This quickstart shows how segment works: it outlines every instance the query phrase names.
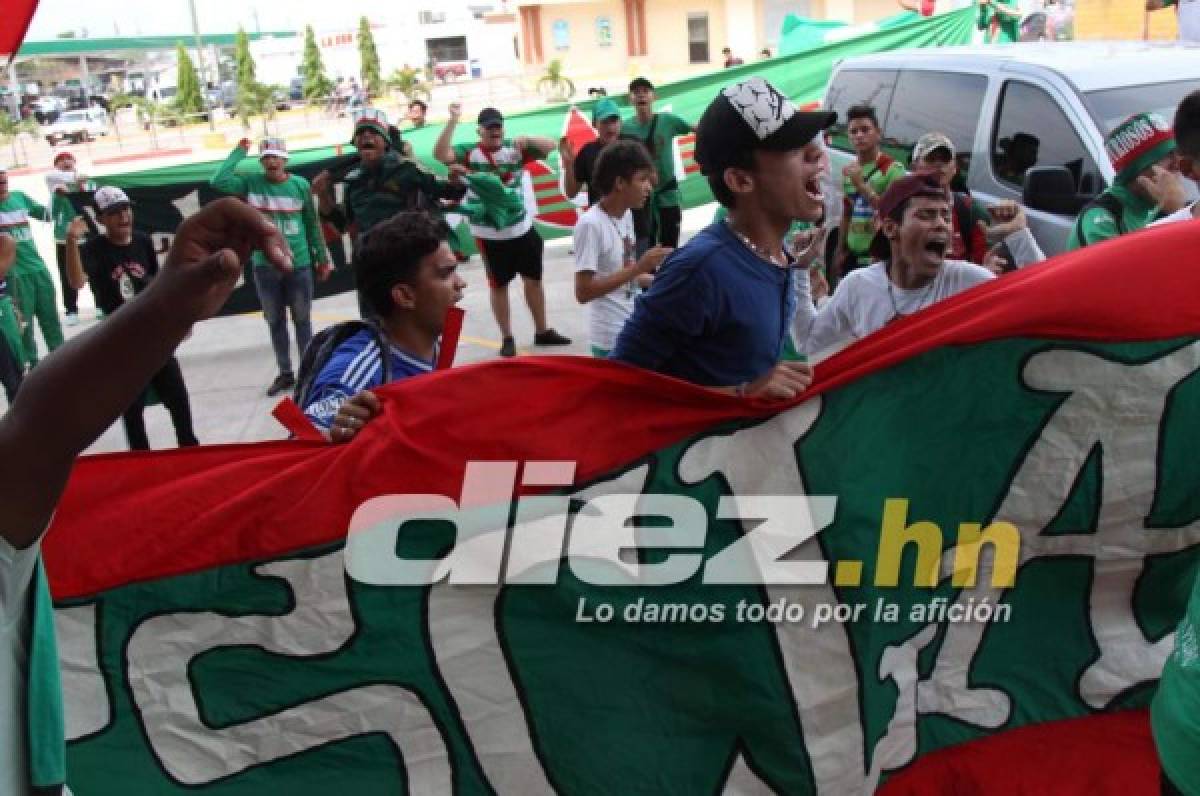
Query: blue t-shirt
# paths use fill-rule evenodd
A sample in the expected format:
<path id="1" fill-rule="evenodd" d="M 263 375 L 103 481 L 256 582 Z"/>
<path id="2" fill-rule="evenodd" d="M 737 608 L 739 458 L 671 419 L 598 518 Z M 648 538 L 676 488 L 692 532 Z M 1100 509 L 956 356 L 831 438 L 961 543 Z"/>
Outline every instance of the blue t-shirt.
<path id="1" fill-rule="evenodd" d="M 757 256 L 723 223 L 711 224 L 665 260 L 649 290 L 637 300 L 632 314 L 619 335 L 611 358 L 704 386 L 714 387 L 740 385 L 762 376 L 778 364 L 797 304 L 794 269 L 776 267 Z"/>
<path id="2" fill-rule="evenodd" d="M 363 329 L 346 339 L 333 353 L 313 382 L 312 399 L 304 409 L 304 414 L 320 429 L 328 431 L 342 403 L 360 391 L 383 385 L 383 371 L 381 353 L 372 330 Z M 389 354 L 391 358 L 391 373 L 393 382 L 430 372 L 434 369 L 434 363 L 420 359 L 389 345 Z"/>

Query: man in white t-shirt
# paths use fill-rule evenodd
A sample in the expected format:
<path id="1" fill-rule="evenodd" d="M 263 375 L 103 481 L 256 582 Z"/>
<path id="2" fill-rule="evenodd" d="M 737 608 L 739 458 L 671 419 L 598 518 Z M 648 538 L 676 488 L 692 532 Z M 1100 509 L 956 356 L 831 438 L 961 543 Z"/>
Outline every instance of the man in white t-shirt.
<path id="1" fill-rule="evenodd" d="M 38 656 L 47 666 L 37 670 L 31 648 L 35 641 L 53 641 L 53 619 L 47 615 L 39 545 L 76 459 L 135 399 L 184 338 L 194 322 L 213 315 L 227 299 L 253 250 L 262 250 L 276 267 L 291 270 L 288 245 L 272 222 L 238 199 L 224 199 L 213 203 L 181 224 L 160 275 L 138 296 L 108 318 L 51 354 L 27 377 L 11 408 L 0 420 L 0 646 L 0 795 L 27 796 L 36 787 L 52 788 L 61 784 L 66 771 L 35 771 L 30 769 L 28 679 L 35 676 L 46 689 L 58 689 L 55 658 Z M 56 705 L 35 705 L 34 712 L 56 709 Z"/>
<path id="2" fill-rule="evenodd" d="M 872 265 L 852 272 L 843 278 L 833 295 L 818 312 L 807 337 L 806 351 L 812 356 L 863 338 L 900 318 L 908 316 L 935 303 L 995 277 L 991 270 L 968 262 L 945 259 L 951 245 L 952 229 L 952 205 L 949 193 L 933 173 L 921 173 L 907 176 L 893 183 L 879 200 L 878 217 L 880 227 L 871 245 Z"/>
<path id="3" fill-rule="evenodd" d="M 1200 43 L 1200 0 L 1146 0 L 1144 8 L 1148 11 L 1156 11 L 1168 7 L 1175 7 L 1177 15 L 1178 38 L 1181 42 Z"/>
<path id="4" fill-rule="evenodd" d="M 591 351 L 595 357 L 607 358 L 624 323 L 632 313 L 637 290 L 648 286 L 654 272 L 672 248 L 660 246 L 651 247 L 639 260 L 635 258 L 636 240 L 631 209 L 644 207 L 653 189 L 654 166 L 648 151 L 641 142 L 620 140 L 606 146 L 597 158 L 589 187 L 600 199 L 576 223 L 573 235 L 575 258 L 575 294 L 578 301 L 588 307 Z"/>

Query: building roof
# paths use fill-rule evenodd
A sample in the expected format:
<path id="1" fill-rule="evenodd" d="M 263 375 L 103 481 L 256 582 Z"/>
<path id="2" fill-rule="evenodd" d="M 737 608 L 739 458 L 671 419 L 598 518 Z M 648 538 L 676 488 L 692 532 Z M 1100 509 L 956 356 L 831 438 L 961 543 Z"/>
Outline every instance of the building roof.
<path id="1" fill-rule="evenodd" d="M 70 38 L 25 42 L 17 53 L 18 57 L 55 56 L 80 56 L 125 51 L 173 50 L 178 42 L 188 46 L 194 46 L 196 38 L 192 33 L 182 33 L 177 35 L 109 38 Z M 204 34 L 199 37 L 203 45 L 233 46 L 236 34 L 224 34 Z M 295 31 L 247 33 L 250 40 L 282 38 L 293 38 L 298 35 Z"/>

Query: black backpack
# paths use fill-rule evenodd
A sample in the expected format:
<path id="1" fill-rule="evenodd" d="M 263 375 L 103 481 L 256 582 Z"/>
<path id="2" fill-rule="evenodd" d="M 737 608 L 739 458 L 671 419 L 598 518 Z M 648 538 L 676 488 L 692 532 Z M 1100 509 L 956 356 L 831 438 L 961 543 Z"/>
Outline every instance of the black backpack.
<path id="1" fill-rule="evenodd" d="M 317 377 L 331 358 L 335 350 L 348 339 L 364 329 L 370 330 L 381 353 L 382 373 L 383 384 L 392 381 L 391 358 L 388 354 L 389 347 L 383 331 L 377 324 L 363 320 L 352 320 L 339 323 L 322 330 L 313 337 L 303 353 L 297 374 L 297 382 L 294 392 L 296 402 L 302 410 L 310 404 L 313 397 L 311 393 Z"/>
<path id="2" fill-rule="evenodd" d="M 1123 235 L 1127 232 L 1122 221 L 1124 209 L 1118 199 L 1107 192 L 1103 192 L 1086 204 L 1080 211 L 1076 219 L 1074 229 L 1075 239 L 1079 241 L 1081 248 L 1087 245 L 1082 233 L 1082 224 L 1085 214 L 1091 209 L 1098 207 L 1103 208 L 1111 214 L 1115 221 L 1119 235 Z"/>

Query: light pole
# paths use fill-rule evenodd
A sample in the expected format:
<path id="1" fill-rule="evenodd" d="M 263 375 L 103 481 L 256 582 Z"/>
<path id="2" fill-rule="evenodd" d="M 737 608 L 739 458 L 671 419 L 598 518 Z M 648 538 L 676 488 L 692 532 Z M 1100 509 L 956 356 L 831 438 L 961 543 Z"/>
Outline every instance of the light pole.
<path id="1" fill-rule="evenodd" d="M 215 131 L 215 127 L 212 108 L 207 79 L 208 73 L 205 61 L 203 45 L 199 29 L 195 0 L 188 0 L 193 32 L 195 39 L 196 51 L 201 73 L 204 77 L 203 98 L 210 132 Z"/>

